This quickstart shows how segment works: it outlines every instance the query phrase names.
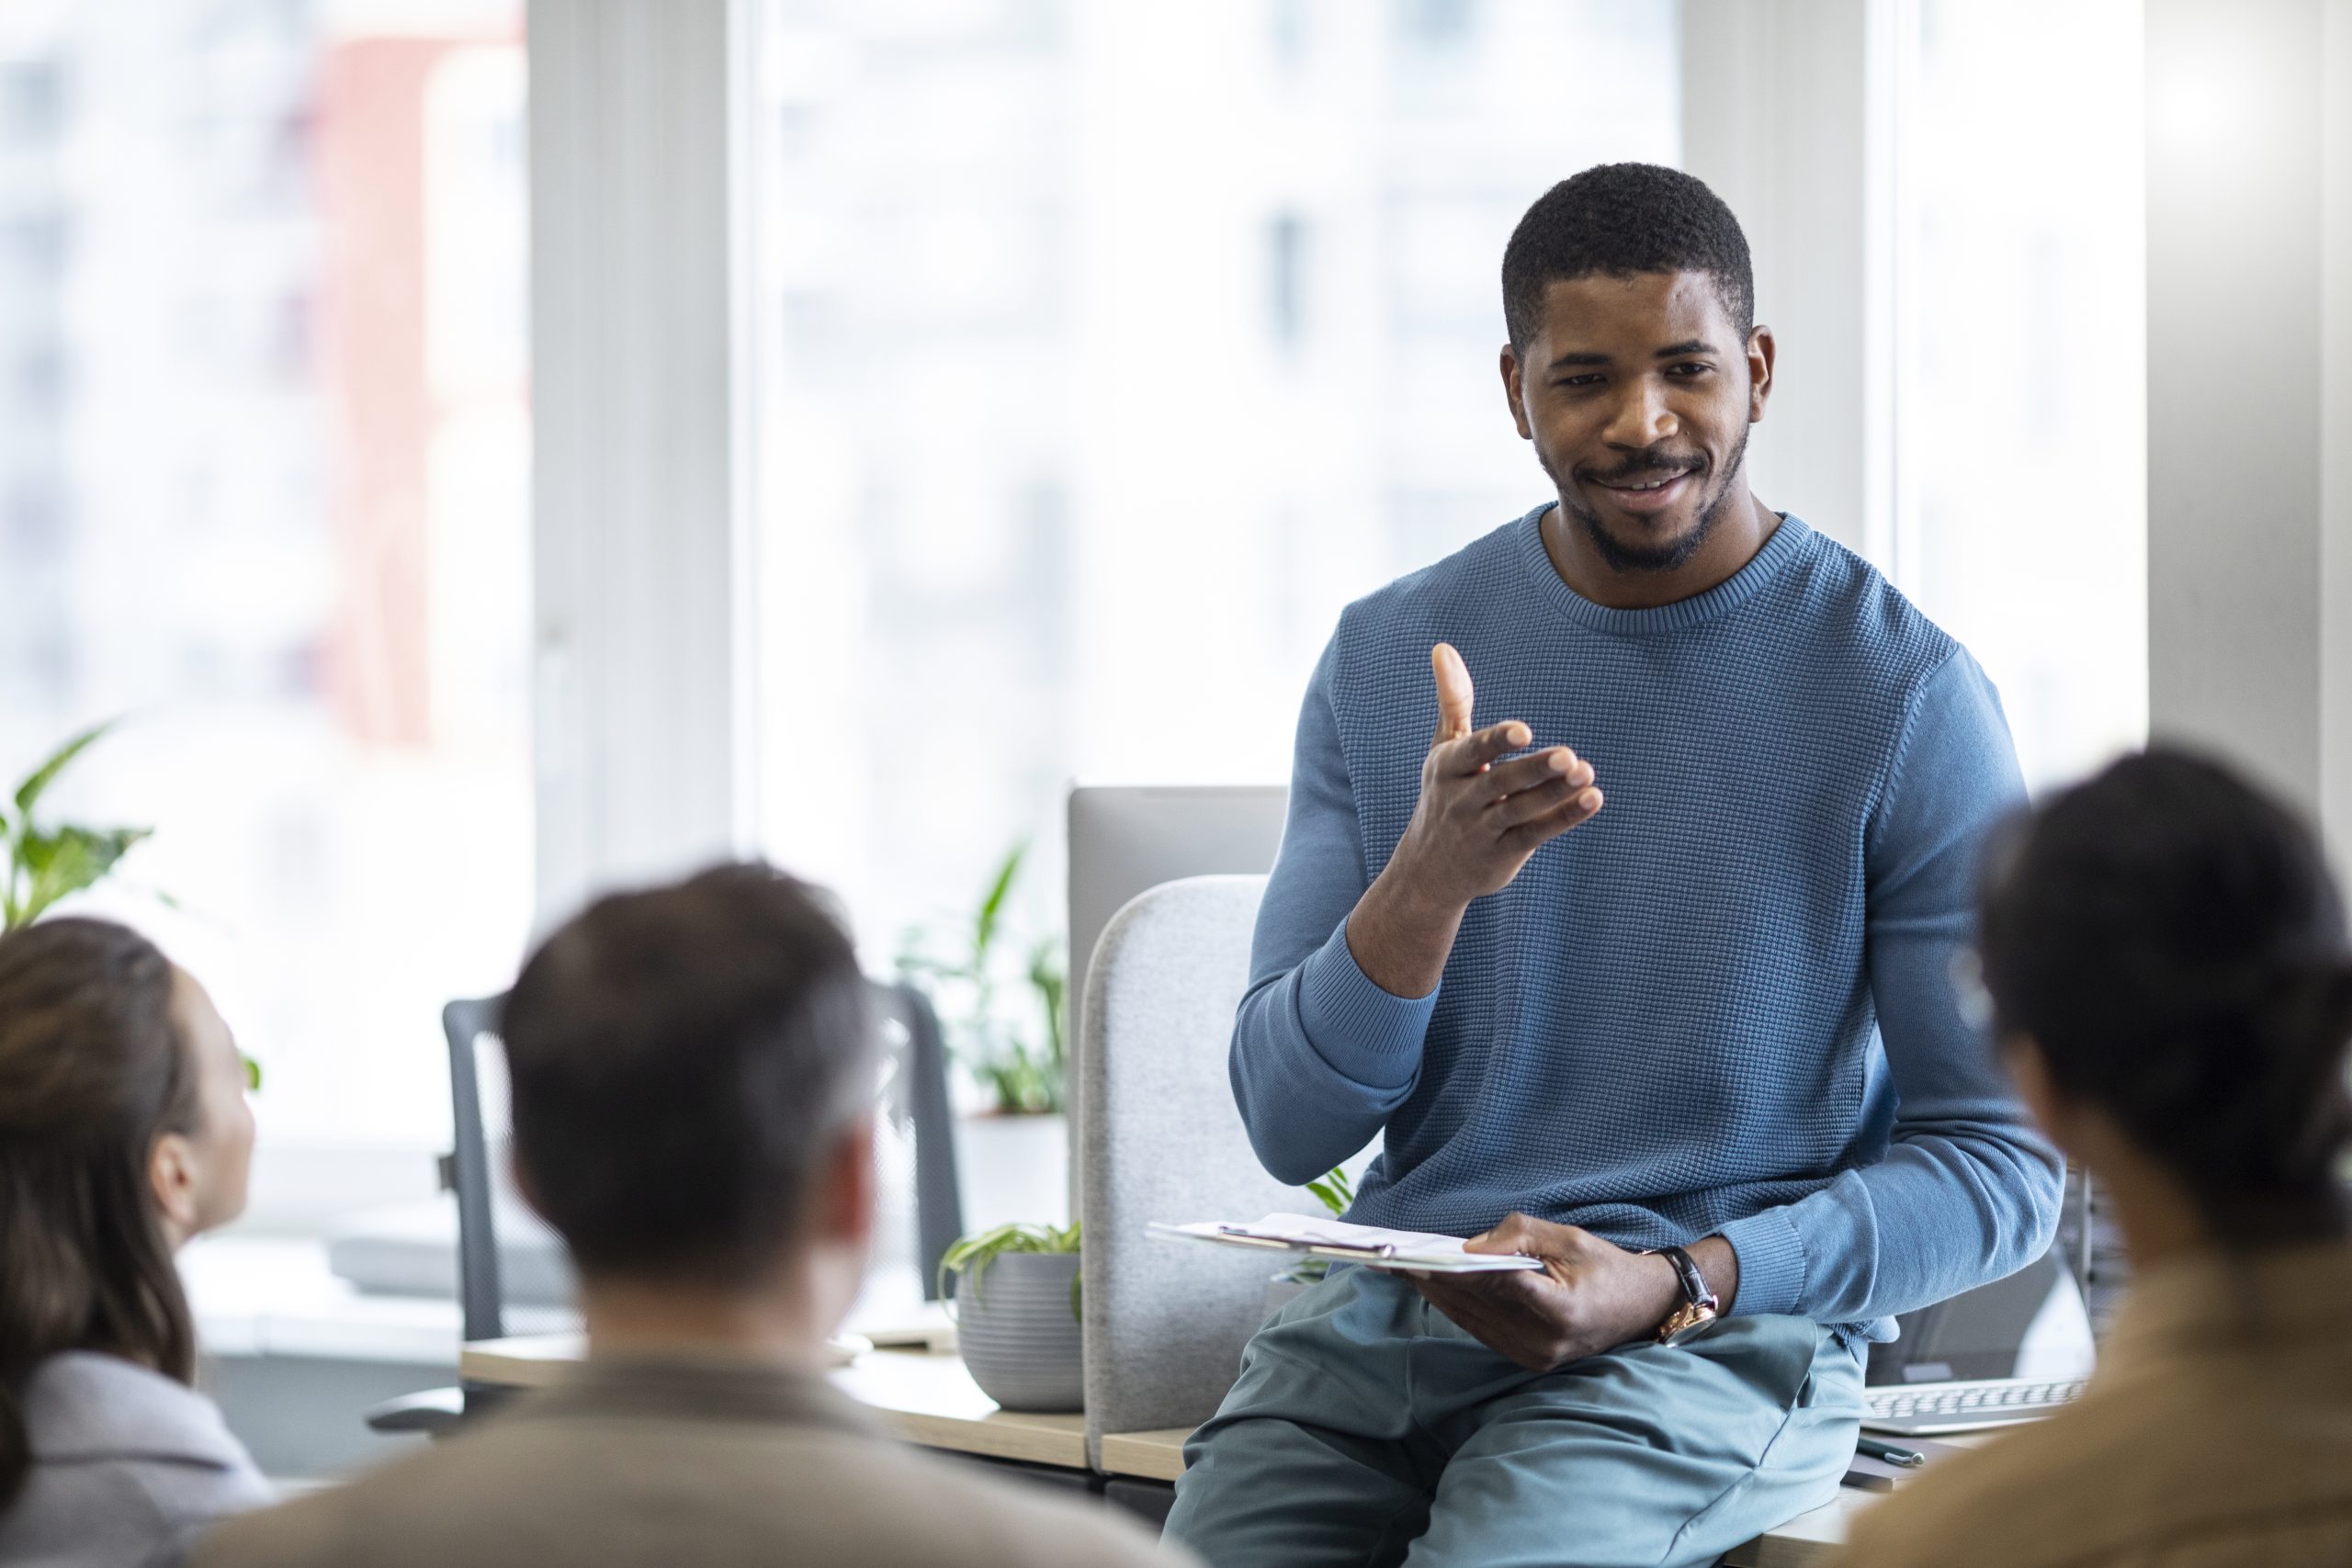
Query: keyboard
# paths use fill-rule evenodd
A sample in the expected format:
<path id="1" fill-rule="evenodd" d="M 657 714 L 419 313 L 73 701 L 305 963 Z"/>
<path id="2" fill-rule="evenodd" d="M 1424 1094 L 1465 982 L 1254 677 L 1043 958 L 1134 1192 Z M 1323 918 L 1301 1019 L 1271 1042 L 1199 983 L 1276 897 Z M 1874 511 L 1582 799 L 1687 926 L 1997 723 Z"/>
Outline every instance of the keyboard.
<path id="1" fill-rule="evenodd" d="M 2086 1379 L 2051 1380 L 2014 1379 L 1871 1386 L 1865 1389 L 1866 1410 L 1860 1425 L 1869 1429 L 1910 1436 L 1927 1436 L 1972 1430 L 2043 1417 L 2080 1396 Z"/>

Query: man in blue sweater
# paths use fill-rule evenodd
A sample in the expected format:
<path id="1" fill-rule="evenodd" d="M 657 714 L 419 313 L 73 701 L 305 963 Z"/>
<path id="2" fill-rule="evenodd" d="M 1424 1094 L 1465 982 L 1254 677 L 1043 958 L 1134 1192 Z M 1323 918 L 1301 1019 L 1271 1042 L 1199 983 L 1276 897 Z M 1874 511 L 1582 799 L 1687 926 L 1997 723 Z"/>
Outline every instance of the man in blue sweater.
<path id="1" fill-rule="evenodd" d="M 1890 1317 L 2015 1270 L 2048 1246 L 2061 1177 L 1953 995 L 1981 836 L 2023 793 L 1998 700 L 1975 661 L 1858 558 L 1751 494 L 1742 457 L 1770 392 L 1774 339 L 1754 321 L 1749 254 L 1735 217 L 1701 182 L 1662 167 L 1590 168 L 1539 199 L 1505 251 L 1502 375 L 1511 412 L 1558 499 L 1348 608 L 1313 677 L 1300 719 L 1286 835 L 1262 907 L 1230 1062 L 1238 1100 L 1260 1158 L 1281 1179 L 1304 1182 L 1385 1134 L 1350 1219 L 1477 1237 L 1474 1248 L 1537 1255 L 1544 1271 L 1442 1280 L 1344 1269 L 1279 1312 L 1254 1338 L 1222 1410 L 1193 1437 L 1169 1529 L 1219 1568 L 1259 1564 L 1698 1564 L 1832 1496 L 1853 1448 L 1867 1342 L 1891 1335 Z"/>

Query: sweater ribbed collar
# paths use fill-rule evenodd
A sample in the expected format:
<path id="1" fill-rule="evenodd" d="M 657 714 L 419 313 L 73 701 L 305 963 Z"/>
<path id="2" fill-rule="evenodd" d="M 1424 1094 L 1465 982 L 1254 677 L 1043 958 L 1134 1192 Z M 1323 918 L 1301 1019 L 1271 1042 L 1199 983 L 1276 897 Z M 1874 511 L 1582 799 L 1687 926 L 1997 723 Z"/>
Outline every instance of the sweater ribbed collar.
<path id="1" fill-rule="evenodd" d="M 1540 505 L 1513 525 L 1517 555 L 1542 593 L 1571 623 L 1588 629 L 1624 636 L 1656 635 L 1696 626 L 1752 599 L 1810 547 L 1814 532 L 1793 513 L 1781 513 L 1781 523 L 1754 557 L 1730 578 L 1702 593 L 1663 605 L 1642 609 L 1620 609 L 1599 604 L 1579 594 L 1560 577 L 1548 554 L 1541 534 L 1542 517 L 1558 504 L 1555 501 Z"/>

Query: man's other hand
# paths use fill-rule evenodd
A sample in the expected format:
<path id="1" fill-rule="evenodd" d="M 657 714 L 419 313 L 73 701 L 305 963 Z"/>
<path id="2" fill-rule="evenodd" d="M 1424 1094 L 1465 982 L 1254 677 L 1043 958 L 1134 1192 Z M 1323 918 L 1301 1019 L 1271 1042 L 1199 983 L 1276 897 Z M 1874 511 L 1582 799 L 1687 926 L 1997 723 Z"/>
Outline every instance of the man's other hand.
<path id="1" fill-rule="evenodd" d="M 1664 1257 L 1631 1252 L 1577 1227 L 1554 1224 L 1514 1213 L 1492 1230 L 1464 1244 L 1470 1252 L 1530 1255 L 1542 1260 L 1544 1269 L 1455 1275 L 1419 1274 L 1408 1276 L 1424 1299 L 1487 1346 L 1526 1369 L 1544 1372 L 1627 1342 L 1650 1338 L 1684 1298 L 1674 1268 Z"/>

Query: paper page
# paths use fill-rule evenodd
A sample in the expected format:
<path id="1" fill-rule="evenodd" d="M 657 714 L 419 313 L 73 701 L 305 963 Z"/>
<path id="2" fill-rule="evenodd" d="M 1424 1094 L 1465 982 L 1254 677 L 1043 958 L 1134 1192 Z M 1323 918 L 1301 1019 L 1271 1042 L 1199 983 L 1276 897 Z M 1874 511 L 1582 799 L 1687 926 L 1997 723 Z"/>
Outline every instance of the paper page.
<path id="1" fill-rule="evenodd" d="M 1250 1224 L 1226 1226 L 1227 1233 L 1304 1245 L 1337 1247 L 1420 1258 L 1464 1256 L 1464 1247 L 1463 1239 L 1437 1234 L 1389 1229 L 1351 1224 L 1332 1218 L 1317 1218 L 1291 1213 L 1273 1213 Z"/>
<path id="2" fill-rule="evenodd" d="M 1387 1229 L 1292 1213 L 1274 1213 L 1247 1224 L 1204 1222 L 1182 1224 L 1156 1223 L 1149 1228 L 1162 1233 L 1231 1245 L 1258 1246 L 1297 1251 L 1329 1249 L 1330 1254 L 1358 1255 L 1367 1266 L 1377 1268 L 1420 1268 L 1447 1272 L 1532 1269 L 1543 1267 L 1536 1259 L 1509 1255 L 1467 1253 L 1462 1238 L 1430 1233 Z"/>

